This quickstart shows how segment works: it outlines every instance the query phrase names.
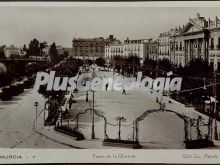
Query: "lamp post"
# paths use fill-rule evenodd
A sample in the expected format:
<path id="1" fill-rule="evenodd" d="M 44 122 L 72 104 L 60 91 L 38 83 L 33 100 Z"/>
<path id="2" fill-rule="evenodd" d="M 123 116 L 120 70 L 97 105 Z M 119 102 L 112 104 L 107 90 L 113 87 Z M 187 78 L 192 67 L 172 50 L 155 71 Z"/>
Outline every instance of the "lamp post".
<path id="1" fill-rule="evenodd" d="M 45 118 L 46 114 L 45 116 L 46 111 L 45 113 L 45 107 L 44 110 L 44 124 L 46 119 Z"/>
<path id="2" fill-rule="evenodd" d="M 214 67 L 214 92 L 213 90 L 214 94 L 214 109 L 215 121 L 214 132 L 214 136 L 215 140 L 218 140 L 218 136 L 217 123 L 218 112 L 217 111 L 217 88 L 216 84 L 217 72 L 217 58 L 215 54 Z"/>
<path id="3" fill-rule="evenodd" d="M 93 95 L 93 102 L 92 115 L 92 131 L 91 138 L 94 139 L 95 139 L 95 132 L 94 127 L 95 129 L 95 125 L 94 121 L 95 123 L 94 114 L 94 91 L 92 91 Z"/>
<path id="4" fill-rule="evenodd" d="M 36 117 L 35 122 L 37 125 L 37 108 L 39 104 L 38 102 L 35 102 L 34 105 L 36 109 L 35 108 L 36 112 Z"/>
<path id="5" fill-rule="evenodd" d="M 94 96 L 94 91 L 92 91 L 93 95 L 93 99 L 92 100 L 93 104 L 91 105 L 93 105 L 92 110 L 92 129 L 91 138 L 94 139 L 95 139 L 95 129 L 94 131 L 95 126 L 95 122 L 94 115 L 95 115 L 94 110 L 94 100 L 95 94 Z M 94 76 L 94 72 L 96 67 L 94 63 L 94 53 L 93 56 L 93 62 L 92 69 L 93 73 L 92 71 L 92 76 L 94 79 L 95 74 Z"/>
<path id="6" fill-rule="evenodd" d="M 215 140 L 218 140 L 218 136 L 217 123 L 217 119 L 218 115 L 217 110 L 217 106 L 216 102 L 217 98 L 217 92 L 216 88 L 217 90 L 216 83 L 217 72 L 215 69 L 214 82 L 215 87 L 214 96 L 214 107 L 215 121 Z"/>
<path id="7" fill-rule="evenodd" d="M 134 71 L 135 73 L 134 63 L 134 55 L 132 55 L 132 65 L 133 69 L 132 67 L 133 73 L 133 77 L 135 77 L 134 73 L 135 75 Z"/>
<path id="8" fill-rule="evenodd" d="M 121 140 L 121 122 L 125 122 L 126 121 L 126 117 L 125 119 L 122 115 L 122 117 L 118 116 L 116 119 L 119 123 L 118 122 L 119 127 L 118 138 L 118 140 Z"/>

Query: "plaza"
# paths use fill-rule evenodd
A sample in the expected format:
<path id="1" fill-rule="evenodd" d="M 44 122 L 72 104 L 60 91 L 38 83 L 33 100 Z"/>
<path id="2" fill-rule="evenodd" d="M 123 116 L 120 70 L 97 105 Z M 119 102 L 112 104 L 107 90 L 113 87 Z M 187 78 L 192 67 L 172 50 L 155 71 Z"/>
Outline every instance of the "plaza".
<path id="1" fill-rule="evenodd" d="M 127 147 L 123 145 L 109 146 L 104 146 L 102 141 L 105 139 L 104 130 L 104 120 L 95 114 L 95 139 L 91 139 L 92 125 L 92 112 L 90 111 L 80 116 L 78 130 L 85 136 L 85 140 L 77 141 L 72 137 L 60 133 L 55 131 L 53 126 L 43 126 L 44 121 L 42 112 L 44 108 L 45 99 L 33 89 L 28 89 L 22 94 L 16 97 L 11 101 L 5 102 L 1 101 L 1 122 L 1 126 L 1 147 L 12 148 L 120 148 Z M 156 98 L 148 95 L 143 91 L 129 91 L 123 96 L 121 91 L 97 91 L 94 95 L 94 107 L 97 112 L 102 115 L 105 116 L 108 123 L 106 132 L 109 138 L 114 139 L 118 139 L 118 129 L 117 117 L 123 117 L 126 119 L 121 126 L 121 139 L 126 140 L 131 140 L 133 135 L 133 121 L 140 116 L 146 111 L 159 108 L 159 106 L 156 102 Z M 176 149 L 185 148 L 183 143 L 184 137 L 184 122 L 174 113 L 164 112 L 159 112 L 150 114 L 141 121 L 139 127 L 139 140 L 144 149 Z M 78 113 L 83 112 L 88 108 L 92 108 L 92 92 L 89 92 L 88 97 L 88 102 L 86 102 L 86 92 L 80 92 L 74 94 L 76 102 L 72 106 L 69 114 L 69 118 L 62 122 L 65 126 L 69 121 L 70 127 L 75 127 L 76 125 L 75 117 Z M 187 108 L 183 105 L 167 97 L 163 97 L 163 101 L 166 102 L 166 108 L 174 111 L 175 112 L 196 118 L 200 115 L 206 120 L 208 117 L 190 108 Z M 119 77 L 120 75 L 107 72 L 97 71 L 96 76 L 103 77 L 111 76 L 115 78 Z M 35 109 L 34 102 L 39 102 L 37 124 L 35 124 Z M 215 144 L 219 144 L 217 140 Z"/>

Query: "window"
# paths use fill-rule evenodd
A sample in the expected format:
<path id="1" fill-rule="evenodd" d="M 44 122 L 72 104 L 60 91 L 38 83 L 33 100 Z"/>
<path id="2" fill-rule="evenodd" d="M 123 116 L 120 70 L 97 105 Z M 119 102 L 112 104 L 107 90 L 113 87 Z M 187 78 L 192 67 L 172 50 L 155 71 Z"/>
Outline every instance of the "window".
<path id="1" fill-rule="evenodd" d="M 220 36 L 218 39 L 218 43 L 217 48 L 220 49 Z"/>
<path id="2" fill-rule="evenodd" d="M 182 42 L 180 42 L 180 50 L 182 50 Z"/>
<path id="3" fill-rule="evenodd" d="M 176 50 L 178 50 L 178 41 L 176 44 Z"/>
<path id="4" fill-rule="evenodd" d="M 220 70 L 220 62 L 216 63 L 218 64 L 218 73 Z"/>
<path id="5" fill-rule="evenodd" d="M 214 40 L 215 39 L 211 38 L 211 42 L 210 49 L 214 49 Z"/>
<path id="6" fill-rule="evenodd" d="M 210 62 L 210 66 L 213 67 L 214 67 L 214 62 Z"/>

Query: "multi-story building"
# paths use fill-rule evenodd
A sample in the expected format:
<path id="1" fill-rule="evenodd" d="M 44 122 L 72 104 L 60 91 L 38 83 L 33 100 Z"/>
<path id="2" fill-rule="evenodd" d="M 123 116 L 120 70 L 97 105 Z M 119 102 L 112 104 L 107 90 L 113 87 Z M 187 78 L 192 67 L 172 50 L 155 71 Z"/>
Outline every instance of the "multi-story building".
<path id="1" fill-rule="evenodd" d="M 65 47 L 64 49 L 62 45 L 57 45 L 56 48 L 58 54 L 60 55 L 64 53 L 65 49 Z M 50 51 L 50 47 L 52 47 L 50 45 L 46 45 L 46 47 L 42 50 L 43 54 L 44 55 L 48 56 Z"/>
<path id="2" fill-rule="evenodd" d="M 115 56 L 123 56 L 123 44 L 121 42 L 117 41 L 113 42 L 112 44 L 108 45 L 106 45 L 105 50 L 105 58 L 111 58 Z"/>
<path id="3" fill-rule="evenodd" d="M 123 56 L 128 57 L 126 56 L 132 55 L 134 55 L 138 56 L 141 60 L 146 57 L 147 47 L 146 47 L 148 40 L 146 39 L 144 39 L 130 40 L 128 37 L 125 41 L 124 39 L 123 50 Z"/>
<path id="4" fill-rule="evenodd" d="M 177 66 L 181 65 L 183 66 L 190 62 L 190 60 L 197 58 L 201 58 L 210 63 L 215 69 L 219 69 L 220 71 L 220 20 L 216 17 L 214 21 L 210 19 L 206 20 L 205 18 L 200 16 L 199 13 L 198 13 L 196 18 L 192 19 L 190 18 L 188 23 L 182 28 L 180 28 L 173 30 L 173 32 L 170 36 L 170 47 L 171 61 L 178 65 Z"/>
<path id="5" fill-rule="evenodd" d="M 124 43 L 118 42 L 118 41 L 106 46 L 105 49 L 105 58 L 111 58 L 115 56 L 120 56 L 127 57 L 133 55 L 137 55 L 135 56 L 139 57 L 141 64 L 143 61 L 143 60 L 147 55 L 147 46 L 148 40 L 146 39 L 144 39 L 130 40 L 128 37 L 125 41 L 124 39 Z"/>
<path id="6" fill-rule="evenodd" d="M 158 45 L 159 43 L 158 47 L 159 45 L 158 59 L 162 59 L 167 58 L 165 59 L 170 59 L 170 39 L 171 31 L 167 31 L 169 32 L 160 33 L 159 38 L 158 42 L 159 41 Z"/>
<path id="7" fill-rule="evenodd" d="M 157 60 L 158 58 L 159 43 L 158 40 L 154 40 L 153 42 L 153 39 L 148 39 L 147 46 L 147 50 L 145 58 L 154 59 L 152 60 Z"/>
<path id="8" fill-rule="evenodd" d="M 80 58 L 84 58 L 86 59 L 90 58 L 91 60 L 94 56 L 94 58 L 103 57 L 105 56 L 105 46 L 107 46 L 116 41 L 118 41 L 114 37 L 113 35 L 109 35 L 109 37 L 105 39 L 106 38 L 101 37 L 97 38 L 73 38 L 72 44 L 73 52 L 73 56 Z"/>
<path id="9" fill-rule="evenodd" d="M 179 27 L 180 28 L 171 29 L 170 44 L 170 59 L 172 63 L 177 65 L 178 66 L 182 65 L 183 66 L 185 65 L 184 48 L 183 37 L 181 37 L 182 29 L 183 31 L 184 25 L 183 28 Z M 178 35 L 179 37 L 176 36 Z"/>
<path id="10" fill-rule="evenodd" d="M 14 56 L 15 58 L 15 56 L 19 57 L 23 57 L 26 53 L 24 51 L 23 52 L 21 48 L 18 48 L 13 45 L 8 46 L 10 47 L 4 47 L 4 50 L 6 58 L 9 58 Z"/>

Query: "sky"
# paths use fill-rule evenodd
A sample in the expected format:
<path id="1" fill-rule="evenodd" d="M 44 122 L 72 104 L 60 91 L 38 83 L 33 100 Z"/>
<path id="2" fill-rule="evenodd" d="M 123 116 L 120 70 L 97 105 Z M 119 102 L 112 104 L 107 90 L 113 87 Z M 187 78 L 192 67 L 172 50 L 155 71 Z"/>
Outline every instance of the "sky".
<path id="1" fill-rule="evenodd" d="M 61 45 L 65 47 L 71 47 L 72 39 L 80 37 L 82 38 L 97 37 L 106 37 L 111 34 L 122 41 L 128 37 L 131 39 L 148 38 L 156 39 L 160 33 L 168 31 L 170 28 L 174 28 L 180 25 L 181 26 L 188 23 L 189 18 L 195 18 L 197 13 L 204 17 L 214 19 L 217 15 L 220 19 L 220 8 L 202 7 L 198 8 L 186 7 L 123 7 L 47 7 L 30 7 L 0 6 L 0 45 L 11 45 L 13 44 L 18 47 L 22 47 L 25 43 L 27 46 L 32 38 L 36 38 L 40 41 L 46 41 L 50 44 L 54 41 L 57 45 Z"/>

